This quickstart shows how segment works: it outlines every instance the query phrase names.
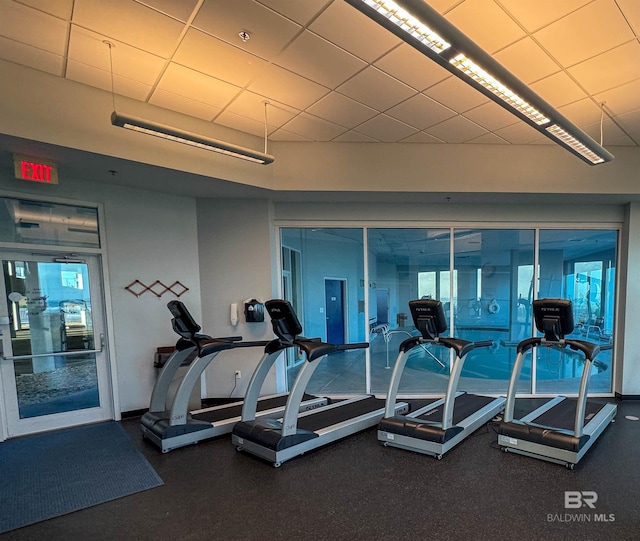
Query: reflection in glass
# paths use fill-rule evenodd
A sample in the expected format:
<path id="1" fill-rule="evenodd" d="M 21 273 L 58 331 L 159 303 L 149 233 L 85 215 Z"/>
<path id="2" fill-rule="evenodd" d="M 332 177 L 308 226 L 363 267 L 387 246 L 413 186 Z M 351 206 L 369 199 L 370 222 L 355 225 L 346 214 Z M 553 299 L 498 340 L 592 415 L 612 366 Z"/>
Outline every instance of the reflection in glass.
<path id="1" fill-rule="evenodd" d="M 17 260 L 3 261 L 3 269 L 10 315 L 11 342 L 14 357 L 34 356 L 14 361 L 15 375 L 20 418 L 30 417 L 99 406 L 95 352 L 82 352 L 95 349 L 89 285 L 88 266 L 84 263 L 60 263 Z M 60 355 L 61 353 L 78 351 L 78 355 Z"/>
<path id="2" fill-rule="evenodd" d="M 414 327 L 408 305 L 409 301 L 418 298 L 435 298 L 443 301 L 446 314 L 450 314 L 449 296 L 451 289 L 450 256 L 450 229 L 398 229 L 368 229 L 369 311 L 371 374 L 371 392 L 376 393 L 387 393 L 392 368 L 397 358 L 400 344 L 408 338 L 420 334 Z M 426 345 L 414 349 L 405 367 L 399 389 L 400 394 L 442 393 L 446 390 L 449 368 L 449 353 L 445 348 Z"/>
<path id="3" fill-rule="evenodd" d="M 283 268 L 287 269 L 283 277 L 283 293 L 286 299 L 291 301 L 302 325 L 304 337 L 317 337 L 329 342 L 363 342 L 365 338 L 363 236 L 362 229 L 336 228 L 282 228 L 281 233 L 281 242 L 283 249 Z M 366 352 L 362 349 L 337 353 L 322 361 L 309 382 L 308 391 L 312 393 L 363 393 L 366 387 Z M 293 382 L 300 365 L 289 360 L 287 372 L 288 387 Z"/>
<path id="4" fill-rule="evenodd" d="M 455 317 L 455 336 L 472 341 L 491 340 L 492 346 L 473 350 L 468 356 L 460 380 L 460 389 L 474 392 L 506 393 L 518 342 L 530 336 L 532 331 L 531 306 L 533 292 L 534 230 L 476 229 L 462 230 L 456 228 L 454 236 L 454 267 L 457 272 L 457 288 L 454 295 Z M 531 369 L 530 364 L 524 366 L 518 389 L 522 392 L 531 392 Z"/>
<path id="5" fill-rule="evenodd" d="M 99 247 L 98 215 L 96 208 L 76 206 L 63 204 L 0 197 L 0 242 L 66 246 Z"/>
<path id="6" fill-rule="evenodd" d="M 425 297 L 441 299 L 449 322 L 448 335 L 472 341 L 491 341 L 491 346 L 473 350 L 466 360 L 459 386 L 461 390 L 478 393 L 505 394 L 519 342 L 534 335 L 532 302 L 535 298 L 558 297 L 573 300 L 576 328 L 572 337 L 609 344 L 613 339 L 617 246 L 617 230 L 556 230 L 451 228 L 366 228 L 368 276 L 364 280 L 362 229 L 318 228 L 283 228 L 282 233 L 283 292 L 301 315 L 305 336 L 328 339 L 327 289 L 332 285 L 338 288 L 330 297 L 342 298 L 345 304 L 344 341 L 363 341 L 368 327 L 371 392 L 385 394 L 401 341 L 415 334 L 408 307 L 409 300 Z M 572 352 L 540 351 L 526 359 L 517 390 L 522 393 L 564 393 L 577 391 L 575 378 L 579 376 L 582 360 Z M 451 362 L 447 350 L 427 346 L 415 349 L 400 386 L 400 394 L 442 394 Z M 331 360 L 318 373 L 313 392 L 363 392 L 366 368 L 362 360 L 341 362 Z M 598 355 L 590 388 L 591 392 L 612 392 L 611 349 Z M 291 378 L 300 359 L 294 353 L 288 364 Z M 368 301 L 368 314 L 364 313 L 365 294 Z M 537 234 L 539 247 L 537 258 L 535 252 Z"/>
<path id="7" fill-rule="evenodd" d="M 615 272 L 617 256 L 617 231 L 571 230 L 546 230 L 540 232 L 540 263 L 539 298 L 565 298 L 572 301 L 575 329 L 569 338 L 605 344 L 612 344 L 613 336 L 615 285 Z M 584 358 L 581 354 L 569 350 L 563 351 L 538 349 L 537 353 L 536 374 L 538 392 L 574 393 L 578 391 Z M 599 354 L 593 364 L 589 387 L 590 392 L 610 392 L 612 387 L 612 349 L 606 349 Z"/>

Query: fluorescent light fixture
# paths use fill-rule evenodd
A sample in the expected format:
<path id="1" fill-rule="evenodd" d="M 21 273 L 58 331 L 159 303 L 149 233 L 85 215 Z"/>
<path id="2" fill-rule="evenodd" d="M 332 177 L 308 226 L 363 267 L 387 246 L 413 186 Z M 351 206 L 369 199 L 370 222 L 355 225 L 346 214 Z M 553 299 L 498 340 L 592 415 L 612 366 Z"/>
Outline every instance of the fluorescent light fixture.
<path id="1" fill-rule="evenodd" d="M 589 164 L 594 165 L 610 161 L 615 157 L 573 124 L 460 31 L 423 0 L 345 0 L 351 5 L 450 72 L 466 82 L 531 126 Z"/>
<path id="2" fill-rule="evenodd" d="M 164 139 L 180 143 L 210 151 L 264 165 L 270 164 L 275 160 L 272 155 L 211 138 L 132 116 L 119 113 L 114 111 L 111 116 L 112 125 L 155 136 Z"/>

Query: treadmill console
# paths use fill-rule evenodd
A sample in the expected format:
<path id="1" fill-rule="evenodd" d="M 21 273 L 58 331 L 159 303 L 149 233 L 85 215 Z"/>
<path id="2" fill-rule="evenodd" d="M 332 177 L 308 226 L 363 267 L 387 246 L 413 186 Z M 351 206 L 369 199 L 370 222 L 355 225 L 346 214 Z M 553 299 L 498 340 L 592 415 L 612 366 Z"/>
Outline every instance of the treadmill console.
<path id="1" fill-rule="evenodd" d="M 434 339 L 447 330 L 447 321 L 441 301 L 433 299 L 422 299 L 409 301 L 409 306 L 416 329 L 418 329 L 424 339 L 430 340 Z"/>
<path id="2" fill-rule="evenodd" d="M 533 300 L 533 310 L 536 327 L 538 331 L 544 334 L 546 340 L 556 342 L 562 339 L 574 330 L 574 320 L 571 300 L 552 298 Z"/>
<path id="3" fill-rule="evenodd" d="M 280 299 L 273 299 L 265 302 L 265 306 L 271 319 L 274 333 L 282 340 L 286 342 L 292 342 L 296 337 L 302 333 L 302 327 L 292 306 L 289 301 Z"/>
<path id="4" fill-rule="evenodd" d="M 195 321 L 186 307 L 182 302 L 175 300 L 168 302 L 167 306 L 172 315 L 174 316 L 172 320 L 172 326 L 175 332 L 184 338 L 191 339 L 202 329 Z"/>

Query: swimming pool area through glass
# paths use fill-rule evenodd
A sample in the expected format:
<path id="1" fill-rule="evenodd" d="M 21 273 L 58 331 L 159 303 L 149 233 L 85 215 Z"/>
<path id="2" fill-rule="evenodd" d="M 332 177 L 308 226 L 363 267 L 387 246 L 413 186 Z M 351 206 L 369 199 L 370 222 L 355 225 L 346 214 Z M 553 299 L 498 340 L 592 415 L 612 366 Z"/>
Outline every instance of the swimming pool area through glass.
<path id="1" fill-rule="evenodd" d="M 537 298 L 564 298 L 572 300 L 576 328 L 570 337 L 605 344 L 613 344 L 616 276 L 618 229 L 465 228 L 455 227 L 419 228 L 362 228 L 281 228 L 282 249 L 296 252 L 295 277 L 287 270 L 287 282 L 299 284 L 295 298 L 306 335 L 331 341 L 329 321 L 332 295 L 326 296 L 330 280 L 338 282 L 337 296 L 343 301 L 339 310 L 344 334 L 332 336 L 353 342 L 369 339 L 370 349 L 326 360 L 309 386 L 311 393 L 344 394 L 359 392 L 386 393 L 392 369 L 402 341 L 416 334 L 408 307 L 409 300 L 434 297 L 442 301 L 448 321 L 447 335 L 473 341 L 490 341 L 490 345 L 470 352 L 460 379 L 460 389 L 471 393 L 506 394 L 518 342 L 535 334 L 532 318 L 532 301 Z M 583 360 L 574 352 L 536 349 L 526 361 L 519 383 L 519 393 L 535 395 L 576 393 Z M 409 359 L 399 390 L 408 396 L 443 394 L 451 362 L 447 350 L 427 346 L 417 349 Z M 612 348 L 601 352 L 594 364 L 590 387 L 592 393 L 611 393 L 613 378 Z M 289 382 L 296 374 L 296 363 L 288 365 Z"/>

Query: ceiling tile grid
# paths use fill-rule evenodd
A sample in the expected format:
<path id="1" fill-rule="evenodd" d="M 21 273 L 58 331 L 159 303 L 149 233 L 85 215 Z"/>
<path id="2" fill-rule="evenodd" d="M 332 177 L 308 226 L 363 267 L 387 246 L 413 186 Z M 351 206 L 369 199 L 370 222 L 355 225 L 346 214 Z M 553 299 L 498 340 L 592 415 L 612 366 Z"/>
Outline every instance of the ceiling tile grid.
<path id="1" fill-rule="evenodd" d="M 0 58 L 111 92 L 112 78 L 115 93 L 256 135 L 264 135 L 265 121 L 269 139 L 280 141 L 319 141 L 499 144 L 541 144 L 549 140 L 341 0 L 180 0 L 0 0 Z M 430 0 L 431 5 L 549 103 L 597 141 L 602 130 L 605 144 L 640 145 L 640 1 L 628 0 Z M 112 42 L 111 52 L 104 41 Z"/>

